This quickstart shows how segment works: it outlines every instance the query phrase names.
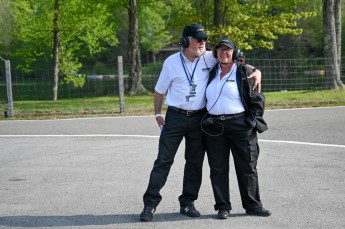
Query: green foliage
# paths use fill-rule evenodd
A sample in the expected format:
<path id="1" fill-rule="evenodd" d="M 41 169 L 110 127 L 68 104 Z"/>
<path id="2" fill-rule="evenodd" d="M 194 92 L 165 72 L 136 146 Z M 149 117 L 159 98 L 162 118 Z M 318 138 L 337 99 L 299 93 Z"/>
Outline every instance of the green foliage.
<path id="1" fill-rule="evenodd" d="M 322 12 L 322 7 L 321 0 L 312 0 L 314 1 L 309 1 L 303 4 L 299 4 L 295 11 L 300 12 L 304 11 L 311 12 L 315 12 L 316 16 L 305 19 L 296 20 L 296 27 L 304 31 L 300 34 L 295 35 L 293 34 L 281 34 L 277 35 L 278 39 L 274 41 L 273 49 L 269 50 L 261 48 L 253 48 L 253 51 L 248 50 L 244 50 L 247 57 L 258 59 L 264 58 L 265 59 L 269 58 L 270 59 L 274 58 L 283 59 L 290 59 L 316 57 L 323 57 L 323 35 Z"/>
<path id="2" fill-rule="evenodd" d="M 11 20 L 11 13 L 10 8 L 11 10 L 11 4 L 9 0 L 0 0 L 0 31 L 1 29 L 0 36 L 0 50 L 2 53 L 0 53 L 0 56 L 2 56 L 6 53 L 3 53 L 4 52 L 6 51 L 6 47 L 9 46 L 10 42 L 11 32 L 12 34 L 11 27 L 12 29 Z"/>
<path id="3" fill-rule="evenodd" d="M 65 16 L 62 21 L 63 28 L 62 29 L 62 39 L 63 43 L 67 44 L 74 41 L 73 45 L 77 45 L 76 50 L 79 50 L 81 44 L 85 44 L 91 55 L 102 51 L 102 41 L 112 46 L 119 44 L 115 33 L 117 29 L 116 24 L 109 19 L 112 17 L 112 13 L 109 9 L 107 5 L 92 0 L 84 1 L 86 0 L 77 1 L 67 1 L 62 7 L 62 12 Z M 69 44 L 68 48 L 71 49 L 73 46 Z"/>
<path id="4" fill-rule="evenodd" d="M 145 66 L 143 66 L 142 71 L 143 74 L 154 74 L 159 75 L 162 68 L 162 65 L 164 65 L 160 62 L 159 62 Z"/>
<path id="5" fill-rule="evenodd" d="M 169 17 L 167 20 L 169 28 L 173 31 L 171 31 L 174 40 L 178 40 L 178 39 L 181 35 L 182 31 L 186 24 L 195 23 L 203 24 L 206 29 L 207 29 L 207 24 L 203 22 L 202 18 L 202 14 L 197 14 L 195 3 L 196 5 L 198 1 L 183 0 L 178 1 L 170 0 L 172 1 L 168 1 L 167 5 L 170 6 L 170 12 Z M 212 7 L 208 10 L 212 11 Z M 206 1 L 209 2 L 211 1 Z"/>
<path id="6" fill-rule="evenodd" d="M 302 33 L 302 29 L 297 27 L 297 21 L 306 19 L 317 15 L 315 12 L 294 12 L 299 3 L 305 2 L 305 0 L 274 0 L 270 1 L 264 0 L 251 0 L 245 1 L 229 0 L 225 2 L 230 6 L 225 15 L 224 24 L 208 29 L 211 36 L 218 37 L 220 33 L 222 37 L 227 37 L 236 41 L 239 48 L 249 50 L 256 48 L 272 49 L 273 47 L 274 41 L 278 39 L 278 35 L 289 34 L 297 35 Z M 211 38 L 211 42 L 218 42 L 213 40 Z"/>
<path id="7" fill-rule="evenodd" d="M 342 29 L 341 27 L 342 34 L 341 41 L 342 39 L 342 44 L 344 44 L 345 38 L 345 13 L 343 13 L 341 14 L 342 18 Z M 345 1 L 341 1 L 342 12 L 345 12 Z M 345 45 L 342 45 L 341 48 L 341 52 L 343 57 L 345 54 Z"/>
<path id="8" fill-rule="evenodd" d="M 140 40 L 140 44 L 146 51 L 150 51 L 154 53 L 158 53 L 160 49 L 169 44 L 170 42 L 171 36 L 167 30 L 166 25 L 164 20 L 159 13 L 154 11 L 152 7 L 146 6 L 140 11 L 139 20 L 141 23 L 139 24 L 140 28 L 139 30 Z"/>
<path id="9" fill-rule="evenodd" d="M 102 63 L 98 61 L 97 61 L 94 66 L 94 74 L 103 74 L 105 71 L 105 65 Z"/>
<path id="10" fill-rule="evenodd" d="M 322 36 L 322 21 L 321 0 L 222 0 L 218 12 L 224 12 L 224 17 L 220 25 L 215 26 L 213 22 L 215 1 L 211 0 L 168 0 L 164 1 L 144 0 L 137 0 L 139 12 L 139 21 L 140 43 L 144 57 L 147 50 L 155 53 L 171 41 L 177 41 L 185 25 L 191 23 L 198 23 L 203 24 L 210 36 L 209 43 L 211 47 L 222 37 L 227 37 L 236 41 L 239 48 L 246 51 L 250 50 L 259 51 L 271 49 L 270 53 L 266 50 L 265 57 L 279 56 L 285 58 L 297 58 L 296 54 L 308 56 L 316 55 L 320 57 L 323 51 Z M 114 54 L 112 47 L 118 44 L 117 33 L 121 31 L 121 36 L 126 38 L 127 12 L 128 0 L 77 0 L 71 1 L 61 0 L 61 43 L 60 51 L 61 65 L 60 72 L 65 75 L 72 71 L 78 73 L 79 63 L 102 61 L 107 62 L 119 53 Z M 33 69 L 52 68 L 52 41 L 54 0 L 0 0 L 0 56 L 11 60 L 11 66 L 27 70 L 28 73 Z M 124 38 L 120 48 L 126 50 L 126 42 Z M 345 32 L 345 22 L 341 28 Z M 345 2 L 341 2 L 344 11 Z M 287 48 L 287 44 L 295 49 Z M 341 46 L 344 54 L 345 46 Z M 342 37 L 344 41 L 345 33 L 343 32 Z"/>
<path id="11" fill-rule="evenodd" d="M 79 78 L 77 77 L 78 80 L 74 81 L 71 72 L 77 72 L 81 66 L 78 56 L 88 50 L 89 55 L 101 52 L 104 48 L 104 44 L 114 46 L 118 44 L 116 33 L 117 29 L 116 22 L 112 21 L 113 13 L 107 5 L 95 0 L 76 0 L 74 1 L 61 1 L 60 41 L 61 39 L 60 54 L 60 71 L 65 75 L 68 82 L 73 81 L 78 85 L 81 85 Z M 34 62 L 45 60 L 52 63 L 52 34 L 54 29 L 53 25 L 54 9 L 54 1 L 50 0 L 33 1 L 21 0 L 13 0 L 11 8 L 13 12 L 13 24 L 15 32 L 15 39 L 20 46 L 13 46 L 11 54 L 15 57 L 21 57 L 22 61 L 17 63 L 16 66 L 23 69 L 29 69 Z"/>
<path id="12" fill-rule="evenodd" d="M 61 84 L 63 84 L 62 85 L 66 83 L 66 84 L 70 84 L 74 86 L 76 88 L 80 88 L 84 86 L 86 81 L 86 75 L 78 75 L 72 72 L 65 75 L 64 80 Z"/>

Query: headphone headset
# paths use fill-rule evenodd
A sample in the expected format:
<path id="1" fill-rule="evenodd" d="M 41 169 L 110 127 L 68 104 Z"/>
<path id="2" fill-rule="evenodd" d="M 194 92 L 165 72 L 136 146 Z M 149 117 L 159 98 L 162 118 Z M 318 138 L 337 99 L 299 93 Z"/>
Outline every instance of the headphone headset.
<path id="1" fill-rule="evenodd" d="M 183 48 L 188 48 L 189 46 L 189 38 L 185 36 L 181 36 L 183 37 L 180 37 L 179 43 L 181 44 Z"/>
<path id="2" fill-rule="evenodd" d="M 234 46 L 232 58 L 233 62 L 235 60 L 239 60 L 240 52 L 240 50 L 238 50 L 235 42 L 231 40 L 228 40 L 233 43 Z M 215 48 L 212 53 L 213 53 L 213 55 L 216 59 L 218 58 L 217 55 L 217 49 Z"/>

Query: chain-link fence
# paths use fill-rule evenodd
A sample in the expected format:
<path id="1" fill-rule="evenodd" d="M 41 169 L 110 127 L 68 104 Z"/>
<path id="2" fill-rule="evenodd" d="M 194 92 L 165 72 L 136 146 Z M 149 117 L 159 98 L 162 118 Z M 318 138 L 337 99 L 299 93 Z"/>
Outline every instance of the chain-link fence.
<path id="1" fill-rule="evenodd" d="M 322 58 L 316 58 L 312 59 L 246 59 L 247 63 L 257 67 L 262 71 L 262 90 L 265 92 L 299 90 L 320 90 L 325 89 L 329 81 L 326 77 L 325 67 L 326 59 Z M 58 99 L 64 99 L 85 98 L 107 96 L 119 96 L 118 64 L 106 64 L 98 63 L 94 66 L 86 66 L 82 68 L 75 75 L 83 78 L 85 81 L 83 87 L 76 87 L 72 82 L 68 83 L 63 80 L 63 76 L 60 76 L 58 91 Z M 28 101 L 51 100 L 52 96 L 53 78 L 53 69 L 41 69 L 29 72 L 25 72 L 12 68 L 11 71 L 12 89 L 13 101 Z M 148 91 L 153 92 L 157 80 L 163 63 L 156 63 L 158 64 L 144 65 L 142 71 L 142 82 L 144 86 Z M 1 106 L 5 106 L 7 102 L 6 76 L 4 72 L 0 74 L 0 96 Z M 125 89 L 128 89 L 128 63 L 123 64 L 124 83 Z M 342 65 L 341 69 L 342 81 L 345 82 L 345 58 L 343 57 L 341 61 Z"/>

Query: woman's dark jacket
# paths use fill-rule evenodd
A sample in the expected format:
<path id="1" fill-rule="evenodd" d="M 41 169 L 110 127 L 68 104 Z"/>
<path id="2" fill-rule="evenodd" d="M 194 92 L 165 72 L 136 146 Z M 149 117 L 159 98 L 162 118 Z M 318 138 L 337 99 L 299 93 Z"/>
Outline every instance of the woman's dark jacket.
<path id="1" fill-rule="evenodd" d="M 245 110 L 247 114 L 247 120 L 246 118 L 247 123 L 253 127 L 255 127 L 258 132 L 261 133 L 268 129 L 268 127 L 263 117 L 265 106 L 265 98 L 262 92 L 259 93 L 257 89 L 253 90 L 252 89 L 254 82 L 254 78 L 247 78 L 253 72 L 251 68 L 249 68 L 246 64 L 242 64 L 236 60 L 233 64 L 237 64 L 236 80 L 240 96 L 243 104 L 244 104 Z M 208 81 L 208 85 L 215 77 L 217 72 L 218 64 L 216 64 L 210 72 L 209 80 Z"/>

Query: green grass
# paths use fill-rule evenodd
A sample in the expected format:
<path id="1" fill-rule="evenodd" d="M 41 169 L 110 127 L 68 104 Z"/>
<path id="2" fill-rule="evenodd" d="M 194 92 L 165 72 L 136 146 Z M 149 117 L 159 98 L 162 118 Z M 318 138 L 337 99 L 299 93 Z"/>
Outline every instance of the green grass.
<path id="1" fill-rule="evenodd" d="M 333 106 L 345 106 L 345 90 L 338 91 L 330 90 L 324 90 L 320 91 L 299 91 L 277 92 L 273 92 L 265 93 L 266 99 L 267 109 L 295 108 L 308 107 Z"/>
<path id="2" fill-rule="evenodd" d="M 121 113 L 119 111 L 119 97 L 103 97 L 89 98 L 63 99 L 56 101 L 14 101 L 14 111 L 15 119 L 40 119 L 63 118 L 102 116 L 115 116 L 138 115 L 142 115 L 153 114 L 153 96 L 125 96 L 125 112 Z M 277 92 L 271 92 L 265 93 L 266 99 L 266 109 L 296 108 L 305 107 L 334 106 L 345 106 L 345 90 L 339 91 L 325 90 L 323 91 L 299 91 Z M 7 109 L 7 104 L 0 104 L 0 120 L 5 120 L 4 113 Z M 166 106 L 162 108 L 165 110 Z"/>

